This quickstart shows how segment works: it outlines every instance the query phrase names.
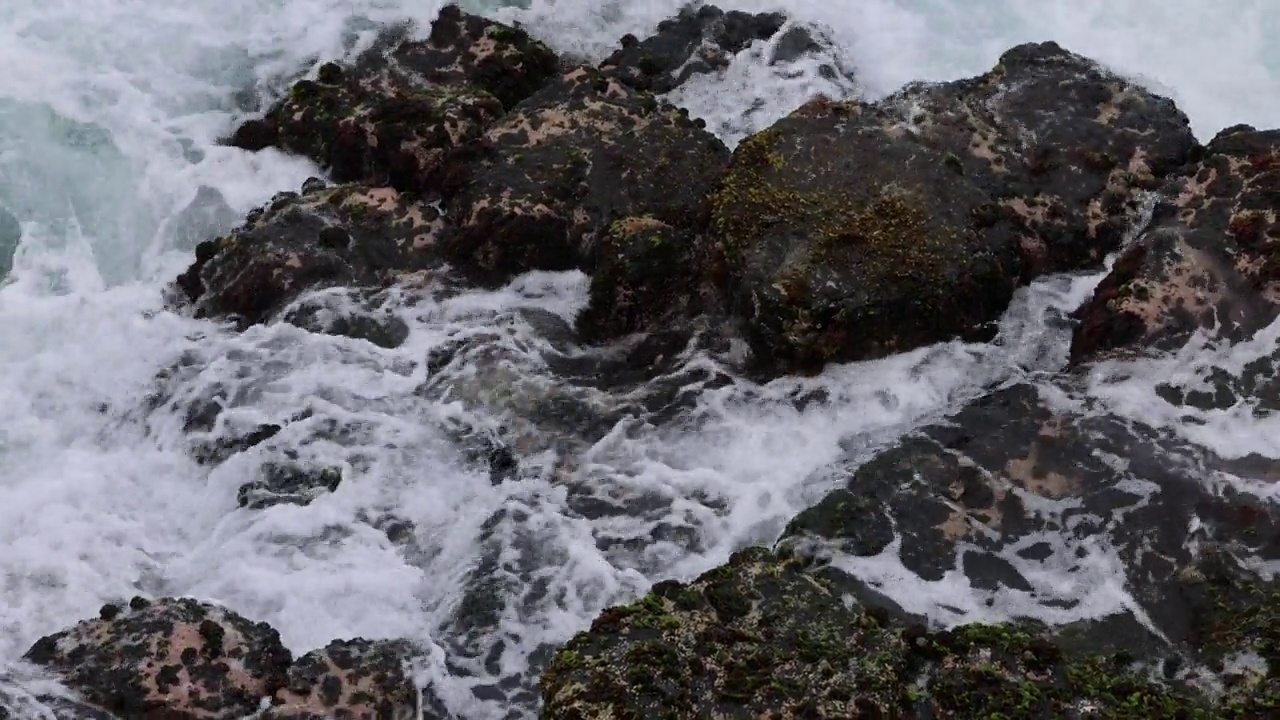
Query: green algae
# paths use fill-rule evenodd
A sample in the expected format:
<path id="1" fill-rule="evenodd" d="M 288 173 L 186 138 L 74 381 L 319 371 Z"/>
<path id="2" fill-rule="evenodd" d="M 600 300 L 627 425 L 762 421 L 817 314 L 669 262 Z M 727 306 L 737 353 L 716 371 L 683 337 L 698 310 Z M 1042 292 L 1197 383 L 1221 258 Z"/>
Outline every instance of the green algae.
<path id="1" fill-rule="evenodd" d="M 756 547 L 736 554 L 728 563 L 687 584 L 664 581 L 635 603 L 605 611 L 588 632 L 578 634 L 555 655 L 542 680 L 545 719 L 719 717 L 822 718 L 893 717 L 936 718 L 1105 718 L 1119 720 L 1202 720 L 1266 718 L 1279 709 L 1275 662 L 1280 622 L 1276 588 L 1266 585 L 1215 600 L 1221 625 L 1212 626 L 1222 647 L 1250 648 L 1271 663 L 1267 680 L 1254 679 L 1216 699 L 1180 683 L 1159 681 L 1126 654 L 1072 653 L 1059 646 L 1048 628 L 1032 623 L 974 624 L 943 631 L 891 620 L 887 613 L 853 602 L 856 581 L 831 571 L 809 571 L 799 562 Z"/>

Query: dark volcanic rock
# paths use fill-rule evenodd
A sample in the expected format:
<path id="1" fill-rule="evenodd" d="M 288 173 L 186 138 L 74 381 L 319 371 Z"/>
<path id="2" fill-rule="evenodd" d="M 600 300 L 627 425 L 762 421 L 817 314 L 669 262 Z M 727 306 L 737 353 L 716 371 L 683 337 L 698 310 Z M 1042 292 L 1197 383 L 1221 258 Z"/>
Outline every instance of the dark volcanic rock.
<path id="1" fill-rule="evenodd" d="M 1170 101 L 1154 96 L 1051 43 L 1019 46 L 1007 52 L 993 70 L 977 78 L 941 84 L 914 84 L 876 104 L 816 100 L 738 146 L 727 177 L 713 200 L 714 233 L 728 268 L 731 299 L 750 324 L 749 339 L 766 371 L 812 370 L 826 362 L 875 357 L 950 338 L 978 333 L 1003 312 L 1016 286 L 1039 274 L 1093 265 L 1118 246 L 1129 223 L 1138 217 L 1139 193 L 1182 164 L 1195 144 L 1186 119 Z"/>
<path id="2" fill-rule="evenodd" d="M 1232 342 L 1247 339 L 1280 316 L 1280 130 L 1260 132 L 1245 125 L 1222 130 L 1206 147 L 1199 161 L 1165 189 L 1147 230 L 1116 261 L 1110 274 L 1100 283 L 1092 299 L 1075 314 L 1080 322 L 1071 347 L 1072 362 L 1087 362 L 1126 353 L 1179 348 L 1198 330 Z"/>
<path id="3" fill-rule="evenodd" d="M 712 5 L 695 6 L 691 4 L 681 9 L 678 15 L 659 24 L 654 35 L 641 41 L 632 36 L 622 38 L 621 47 L 599 65 L 605 73 L 634 88 L 660 94 L 668 92 L 681 85 L 694 75 L 716 72 L 728 67 L 734 55 L 749 46 L 753 41 L 771 39 L 788 21 L 782 13 L 766 13 L 754 14 L 737 11 L 725 12 Z"/>
<path id="4" fill-rule="evenodd" d="M 328 169 L 336 181 L 388 184 L 403 190 L 434 191 L 447 184 L 451 158 L 460 147 L 476 139 L 504 110 L 525 99 L 560 70 L 556 54 L 521 30 L 462 12 L 454 5 L 448 5 L 433 23 L 429 38 L 423 41 L 406 40 L 397 32 L 390 33 L 348 68 L 332 62 L 321 67 L 316 79 L 299 81 L 263 118 L 243 124 L 229 141 L 233 145 L 254 151 L 270 145 L 308 156 Z"/>
<path id="5" fill-rule="evenodd" d="M 626 218 L 613 223 L 600 240 L 597 253 L 598 261 L 592 277 L 588 304 L 578 316 L 576 326 L 583 339 L 589 342 L 605 340 L 644 330 L 670 328 L 695 315 L 714 310 L 717 299 L 714 287 L 709 287 L 698 275 L 698 268 L 706 267 L 706 243 L 703 238 L 648 216 Z"/>
<path id="6" fill-rule="evenodd" d="M 7 690 L 0 676 L 0 719 L 9 710 L 35 709 L 37 701 L 61 720 L 129 720 L 135 718 L 164 718 L 174 720 L 238 720 L 249 716 L 283 720 L 321 720 L 332 717 L 353 720 L 432 720 L 439 716 L 424 706 L 425 716 L 417 713 L 424 700 L 408 672 L 408 662 L 423 656 L 418 647 L 404 640 L 337 640 L 292 662 L 276 631 L 263 623 L 254 623 L 224 608 L 188 599 L 165 598 L 152 601 L 134 597 L 128 607 L 104 605 L 99 619 L 83 622 L 73 628 L 41 639 L 27 652 L 26 659 L 53 671 L 58 679 L 79 696 L 79 701 L 50 697 L 23 697 Z M 269 708 L 257 715 L 264 703 Z"/>
<path id="7" fill-rule="evenodd" d="M 406 274 L 440 266 L 435 246 L 445 223 L 435 208 L 403 196 L 392 189 L 360 186 L 341 186 L 316 190 L 303 195 L 282 192 L 267 207 L 251 213 L 245 225 L 226 237 L 201 243 L 196 249 L 196 261 L 176 282 L 195 307 L 198 317 L 234 316 L 243 327 L 269 319 L 302 292 L 315 286 L 386 285 Z"/>
<path id="8" fill-rule="evenodd" d="M 381 347 L 391 349 L 398 347 L 408 338 L 410 331 L 406 323 L 387 310 L 377 307 L 375 298 L 361 298 L 359 291 L 323 296 L 311 296 L 290 308 L 284 317 L 284 321 L 312 332 L 347 337 L 370 342 Z"/>
<path id="9" fill-rule="evenodd" d="M 577 67 L 520 105 L 485 135 L 485 144 L 466 189 L 448 205 L 458 227 L 449 233 L 448 258 L 475 279 L 486 284 L 500 283 L 526 270 L 590 269 L 596 254 L 595 243 L 611 222 L 630 216 L 647 215 L 681 228 L 700 226 L 706 216 L 706 196 L 715 187 L 729 154 L 723 144 L 680 111 L 610 79 L 596 69 Z"/>
<path id="10" fill-rule="evenodd" d="M 404 641 L 373 641 L 358 639 L 335 642 L 300 657 L 289 670 L 288 685 L 276 695 L 273 707 L 263 715 L 270 720 L 321 720 L 325 718 L 346 718 L 365 720 L 432 720 L 435 716 L 429 712 L 424 716 L 418 714 L 419 692 L 406 670 L 406 662 L 422 654 L 420 649 Z"/>
<path id="11" fill-rule="evenodd" d="M 263 623 L 253 623 L 225 609 L 187 599 L 165 599 L 150 603 L 138 597 L 127 608 L 104 606 L 101 617 L 39 640 L 24 658 L 57 672 L 62 682 L 92 704 L 120 717 L 212 718 L 239 719 L 257 710 L 260 702 L 285 686 L 291 654 L 281 644 L 277 632 Z"/>
<path id="12" fill-rule="evenodd" d="M 947 631 L 929 630 L 909 617 L 859 602 L 861 583 L 832 570 L 807 571 L 800 562 L 778 557 L 760 548 L 737 553 L 728 563 L 688 583 L 662 582 L 637 604 L 605 610 L 587 631 L 579 634 L 557 653 L 541 680 L 545 717 L 584 720 L 589 718 L 748 717 L 841 719 L 898 717 L 937 720 L 945 718 L 1265 718 L 1280 695 L 1277 683 L 1246 674 L 1212 710 L 1208 698 L 1181 682 L 1158 683 L 1132 656 L 1070 652 L 1042 628 L 1032 624 L 963 626 Z M 1241 641 L 1268 648 L 1270 631 L 1246 619 L 1249 626 Z M 1242 621 L 1241 608 L 1221 606 L 1213 621 Z"/>
<path id="13" fill-rule="evenodd" d="M 265 463 L 261 469 L 261 478 L 241 486 L 237 493 L 238 506 L 253 509 L 262 509 L 281 504 L 308 505 L 322 494 L 335 491 L 342 481 L 341 470 L 333 467 L 315 468 L 303 467 L 288 463 Z"/>

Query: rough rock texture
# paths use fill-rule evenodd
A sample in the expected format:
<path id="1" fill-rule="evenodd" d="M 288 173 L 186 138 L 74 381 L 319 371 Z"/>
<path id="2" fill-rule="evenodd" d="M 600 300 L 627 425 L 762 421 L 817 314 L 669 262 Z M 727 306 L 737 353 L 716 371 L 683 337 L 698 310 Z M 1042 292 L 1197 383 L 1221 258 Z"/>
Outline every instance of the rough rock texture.
<path id="1" fill-rule="evenodd" d="M 705 239 L 648 216 L 625 218 L 614 222 L 599 241 L 596 268 L 592 275 L 588 304 L 575 320 L 578 332 L 585 341 L 593 342 L 611 339 L 635 332 L 672 327 L 698 314 L 719 311 L 716 288 L 698 275 L 698 269 L 707 267 Z"/>
<path id="2" fill-rule="evenodd" d="M 393 349 L 403 344 L 410 334 L 410 329 L 404 321 L 383 307 L 378 295 L 356 290 L 344 290 L 327 295 L 314 294 L 292 306 L 284 316 L 284 321 L 312 332 L 364 340 L 384 348 Z"/>
<path id="3" fill-rule="evenodd" d="M 335 491 L 342 482 L 341 469 L 332 467 L 312 468 L 286 463 L 267 462 L 260 468 L 261 478 L 245 484 L 237 490 L 238 506 L 253 509 L 262 509 L 280 504 L 307 505 L 323 494 Z"/>
<path id="4" fill-rule="evenodd" d="M 401 195 L 392 189 L 353 185 L 310 190 L 306 194 L 280 193 L 269 205 L 250 214 L 245 225 L 224 237 L 201 243 L 196 250 L 196 261 L 176 282 L 195 307 L 197 317 L 235 316 L 243 327 L 268 320 L 303 291 L 318 286 L 377 286 L 392 283 L 408 274 L 441 266 L 436 246 L 445 224 L 437 208 Z"/>
<path id="5" fill-rule="evenodd" d="M 1086 362 L 1144 350 L 1169 350 L 1182 346 L 1197 330 L 1232 342 L 1245 340 L 1280 316 L 1280 130 L 1260 132 L 1244 125 L 1224 129 L 1208 144 L 1198 162 L 1165 189 L 1148 228 L 1118 259 L 1089 302 L 1075 314 L 1080 322 L 1071 349 L 1073 362 Z"/>
<path id="6" fill-rule="evenodd" d="M 598 70 L 578 66 L 524 102 L 485 134 L 485 143 L 466 189 L 448 205 L 457 225 L 447 243 L 449 259 L 479 282 L 494 285 L 530 269 L 561 270 L 592 267 L 598 238 L 614 220 L 644 214 L 680 227 L 697 227 L 706 216 L 706 196 L 715 187 L 729 154 L 723 144 L 680 110 L 610 79 Z"/>
<path id="7" fill-rule="evenodd" d="M 545 45 L 531 39 L 524 31 L 467 14 L 450 4 L 440 12 L 426 41 L 406 41 L 397 32 L 385 36 L 350 67 L 329 63 L 321 67 L 315 80 L 301 80 L 261 119 L 243 124 L 231 139 L 231 144 L 253 151 L 271 145 L 312 158 L 327 169 L 336 181 L 390 185 L 402 190 L 438 191 L 450 185 L 451 159 L 461 147 L 474 140 L 506 110 L 528 96 L 559 71 L 559 60 Z"/>
<path id="8" fill-rule="evenodd" d="M 691 4 L 681 9 L 677 16 L 659 23 L 654 35 L 642 40 L 629 35 L 620 40 L 621 47 L 599 65 L 605 73 L 638 90 L 645 90 L 660 94 L 667 93 L 683 84 L 692 76 L 720 71 L 728 67 L 734 55 L 749 46 L 753 41 L 771 39 L 788 21 L 782 13 L 764 13 L 754 14 L 737 11 L 725 12 L 712 5 L 695 6 Z"/>
<path id="9" fill-rule="evenodd" d="M 1152 95 L 1052 43 L 1019 46 L 1005 53 L 993 70 L 977 78 L 941 84 L 914 84 L 876 104 L 815 100 L 738 146 L 727 177 L 713 200 L 713 229 L 729 271 L 728 290 L 750 326 L 750 340 L 766 370 L 812 370 L 827 362 L 874 357 L 977 331 L 1003 311 L 1016 286 L 1039 274 L 1092 265 L 1117 247 L 1129 223 L 1138 217 L 1139 193 L 1182 164 L 1195 144 L 1186 119 L 1170 101 Z"/>
<path id="10" fill-rule="evenodd" d="M 122 717 L 140 717 L 159 712 L 170 718 L 216 718 L 237 719 L 256 710 L 261 700 L 285 685 L 291 654 L 282 646 L 277 632 L 263 623 L 254 623 L 222 608 L 187 599 L 168 599 L 151 603 L 136 597 L 127 609 L 112 605 L 103 607 L 101 617 L 41 639 L 28 652 L 24 659 L 56 671 L 64 683 L 92 704 Z"/>
<path id="11" fill-rule="evenodd" d="M 373 641 L 358 639 L 335 642 L 300 657 L 289 670 L 288 683 L 275 697 L 273 706 L 264 716 L 271 720 L 322 720 L 326 718 L 342 718 L 346 720 L 423 720 L 417 711 L 420 704 L 419 691 L 406 671 L 406 662 L 421 653 L 419 649 L 404 641 Z M 426 720 L 435 717 L 428 712 Z"/>
<path id="12" fill-rule="evenodd" d="M 547 718 L 682 717 L 1145 718 L 1271 718 L 1280 712 L 1280 583 L 1248 568 L 1280 559 L 1280 510 L 1266 495 L 1277 474 L 1276 463 L 1225 461 L 1138 425 L 1104 415 L 1081 416 L 1052 410 L 1032 386 L 1015 386 L 979 401 L 941 424 L 920 431 L 849 474 L 848 484 L 793 520 L 776 552 L 752 549 L 687 585 L 664 581 L 634 605 L 609 610 L 559 651 L 542 680 Z M 875 557 L 878 568 L 893 557 L 925 581 L 964 579 L 979 596 L 1067 609 L 1110 592 L 1093 573 L 1118 561 L 1131 602 L 1117 605 L 1112 615 L 1049 629 L 1025 623 L 928 631 L 894 599 L 901 584 L 873 585 L 857 580 L 861 559 Z M 1076 585 L 1043 574 L 1048 567 L 1072 575 Z"/>
<path id="13" fill-rule="evenodd" d="M 835 570 L 807 571 L 801 563 L 758 548 L 737 553 L 728 563 L 688 583 L 662 582 L 634 605 L 609 609 L 559 651 L 542 679 L 543 717 L 570 720 L 611 717 L 628 719 L 705 717 L 752 718 L 1006 718 L 1204 718 L 1262 718 L 1279 707 L 1277 682 L 1251 677 L 1231 689 L 1216 709 L 1201 694 L 1177 681 L 1161 685 L 1130 654 L 1069 652 L 1037 625 L 967 625 L 947 631 L 930 630 L 900 614 L 859 602 L 861 584 Z M 1221 605 L 1213 619 L 1243 623 L 1231 627 L 1232 639 L 1270 649 L 1272 632 L 1233 606 Z M 1208 595 L 1217 591 L 1210 580 L 1199 585 Z"/>
<path id="14" fill-rule="evenodd" d="M 421 656 L 420 648 L 403 640 L 337 640 L 292 662 L 276 631 L 217 606 L 188 599 L 160 599 L 153 602 L 135 597 L 128 607 L 104 606 L 100 618 L 39 640 L 24 658 L 48 669 L 79 698 L 61 698 L 45 693 L 32 694 L 23 687 L 38 687 L 30 678 L 12 687 L 0 676 L 0 718 L 23 720 L 29 716 L 5 714 L 44 707 L 60 720 L 158 718 L 174 720 L 240 720 L 267 706 L 261 717 L 276 720 L 403 720 L 438 717 L 428 704 L 419 716 L 424 701 L 407 670 L 407 663 Z"/>

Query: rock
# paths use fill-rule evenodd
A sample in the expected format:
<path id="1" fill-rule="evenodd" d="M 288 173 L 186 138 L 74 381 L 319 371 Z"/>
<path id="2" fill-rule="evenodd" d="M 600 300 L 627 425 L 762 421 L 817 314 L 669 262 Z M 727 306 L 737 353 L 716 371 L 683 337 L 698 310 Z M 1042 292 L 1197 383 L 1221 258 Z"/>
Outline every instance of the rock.
<path id="1" fill-rule="evenodd" d="M 529 38 L 524 31 L 462 12 L 454 5 L 448 5 L 434 22 L 428 40 L 406 42 L 401 34 L 386 35 L 350 67 L 328 62 L 320 68 L 315 80 L 301 80 L 261 119 L 241 125 L 229 143 L 252 151 L 270 145 L 309 157 L 328 169 L 335 181 L 390 185 L 400 190 L 439 191 L 450 185 L 451 160 L 459 149 L 478 138 L 504 111 L 533 93 L 559 70 L 558 58 L 543 44 Z"/>
<path id="2" fill-rule="evenodd" d="M 596 69 L 577 67 L 521 104 L 485 134 L 485 144 L 465 190 L 447 204 L 457 226 L 446 243 L 450 261 L 478 283 L 496 286 L 527 270 L 591 269 L 597 255 L 595 244 L 612 222 L 630 216 L 648 215 L 679 228 L 698 227 L 706 216 L 706 196 L 716 185 L 729 154 L 723 144 L 680 111 L 610 79 Z"/>
<path id="3" fill-rule="evenodd" d="M 1222 703 L 1222 715 L 1210 710 L 1208 698 L 1181 682 L 1159 683 L 1131 656 L 1070 652 L 1059 646 L 1045 628 L 1030 623 L 962 626 L 949 630 L 930 630 L 902 615 L 859 601 L 860 583 L 834 570 L 807 571 L 800 562 L 757 548 L 737 553 L 728 563 L 687 584 L 662 582 L 636 604 L 605 610 L 586 632 L 580 633 L 556 653 L 541 682 L 545 716 L 572 720 L 592 718 L 733 717 L 816 718 L 887 717 L 943 718 L 978 717 L 1133 717 L 1137 718 L 1260 717 L 1278 696 L 1276 684 L 1251 676 Z"/>
<path id="4" fill-rule="evenodd" d="M 411 333 L 408 325 L 389 311 L 378 307 L 377 298 L 362 298 L 360 291 L 345 291 L 326 295 L 314 295 L 303 300 L 289 309 L 283 317 L 284 321 L 313 332 L 367 341 L 384 348 L 393 349 L 402 345 Z"/>
<path id="5" fill-rule="evenodd" d="M 62 682 L 94 706 L 123 717 L 212 718 L 237 719 L 255 712 L 262 700 L 284 687 L 291 654 L 281 645 L 278 633 L 263 623 L 254 623 L 226 609 L 189 599 L 164 599 L 152 602 L 136 597 L 126 609 L 115 605 L 104 606 L 100 617 L 39 640 L 26 654 L 24 659 L 57 672 Z"/>
<path id="6" fill-rule="evenodd" d="M 725 12 L 715 6 L 690 4 L 682 8 L 677 16 L 659 23 L 654 35 L 641 41 L 632 36 L 621 38 L 621 47 L 602 62 L 600 67 L 606 74 L 635 89 L 660 94 L 667 93 L 683 84 L 692 76 L 720 71 L 728 67 L 734 56 L 755 41 L 772 38 L 788 21 L 782 13 L 764 13 L 754 14 L 737 11 Z M 807 46 L 798 34 L 786 42 L 789 52 Z"/>
<path id="7" fill-rule="evenodd" d="M 320 286 L 378 286 L 392 283 L 405 274 L 441 266 L 435 246 L 445 224 L 437 208 L 398 194 L 394 189 L 354 185 L 319 189 L 306 194 L 280 193 L 269 205 L 250 214 L 245 225 L 225 237 L 201 243 L 196 250 L 196 262 L 176 281 L 178 286 L 195 307 L 197 317 L 234 317 L 243 328 L 270 319 L 303 291 Z"/>
<path id="8" fill-rule="evenodd" d="M 1224 129 L 1208 144 L 1198 162 L 1165 188 L 1147 230 L 1121 254 L 1090 300 L 1075 313 L 1079 323 L 1071 344 L 1072 363 L 1084 363 L 1126 354 L 1177 349 L 1199 330 L 1219 339 L 1236 342 L 1249 338 L 1280 316 L 1280 130 L 1260 132 L 1246 125 Z"/>
<path id="9" fill-rule="evenodd" d="M 576 328 L 586 342 L 604 341 L 635 332 L 671 327 L 715 307 L 717 297 L 714 287 L 706 287 L 697 273 L 698 268 L 708 266 L 702 255 L 708 250 L 702 238 L 649 216 L 623 218 L 613 223 L 599 241 L 598 262 L 591 280 L 588 303 L 576 319 Z"/>
<path id="10" fill-rule="evenodd" d="M 221 192 L 212 187 L 201 185 L 192 200 L 172 218 L 167 229 L 171 240 L 176 247 L 186 250 L 194 249 L 200 242 L 227 232 L 236 226 L 241 219 L 227 203 Z"/>
<path id="11" fill-rule="evenodd" d="M 4 208 L 0 206 L 0 281 L 3 281 L 12 269 L 15 255 L 22 236 L 21 226 L 17 218 Z"/>
<path id="12" fill-rule="evenodd" d="M 266 462 L 260 469 L 261 479 L 250 482 L 240 487 L 237 493 L 237 502 L 240 507 L 252 509 L 263 509 L 280 504 L 307 505 L 323 494 L 335 491 L 342 482 L 341 469 L 332 467 L 312 468 L 289 463 Z"/>
<path id="13" fill-rule="evenodd" d="M 420 649 L 405 641 L 375 641 L 356 639 L 332 642 L 324 648 L 302 655 L 289 670 L 287 686 L 276 695 L 273 706 L 262 716 L 269 720 L 322 720 L 326 718 L 349 718 L 353 720 L 434 720 L 435 714 L 418 715 L 419 691 L 406 670 L 407 662 L 422 654 Z"/>
<path id="14" fill-rule="evenodd" d="M 730 301 L 749 323 L 748 338 L 765 372 L 813 371 L 827 362 L 872 358 L 955 337 L 978 337 L 1004 310 L 1016 286 L 1040 274 L 1092 266 L 1118 246 L 1129 223 L 1139 217 L 1140 193 L 1183 163 L 1195 144 L 1184 115 L 1169 101 L 1146 92 L 1051 43 L 1019 46 L 1005 53 L 993 70 L 977 78 L 939 84 L 914 84 L 877 103 L 814 101 L 738 146 L 725 181 L 712 200 L 714 238 L 728 271 Z"/>
<path id="15" fill-rule="evenodd" d="M 1079 638 L 1091 650 L 1119 649 L 1140 654 L 1166 649 L 1144 627 L 1149 626 L 1181 652 L 1203 656 L 1205 627 L 1196 619 L 1203 611 L 1194 569 L 1211 554 L 1234 560 L 1240 586 L 1269 587 L 1241 569 L 1251 563 L 1280 560 L 1280 507 L 1257 493 L 1267 479 L 1264 468 L 1245 468 L 1133 422 L 1099 413 L 1081 415 L 1052 410 L 1035 387 L 1021 384 L 993 394 L 956 413 L 944 423 L 924 428 L 850 473 L 845 486 L 791 521 L 781 547 L 798 551 L 814 542 L 853 556 L 872 557 L 888 552 L 908 571 L 929 582 L 950 574 L 964 576 L 977 591 L 1004 591 L 1045 608 L 1076 605 L 1100 581 L 1096 568 L 1117 562 L 1135 606 L 1116 606 L 1116 619 L 1125 618 L 1104 635 Z M 1064 596 L 1057 588 L 1074 587 Z"/>

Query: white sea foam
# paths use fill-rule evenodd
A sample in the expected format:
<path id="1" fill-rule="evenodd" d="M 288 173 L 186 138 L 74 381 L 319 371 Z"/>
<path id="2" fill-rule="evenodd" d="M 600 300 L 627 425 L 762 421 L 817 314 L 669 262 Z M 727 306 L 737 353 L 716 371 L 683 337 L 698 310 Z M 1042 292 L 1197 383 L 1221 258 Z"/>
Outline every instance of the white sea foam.
<path id="1" fill-rule="evenodd" d="M 0 669 L 39 638 L 131 594 L 196 594 L 274 624 L 293 651 L 305 651 L 338 637 L 413 637 L 449 653 L 483 652 L 502 636 L 499 675 L 519 673 L 538 643 L 562 641 L 611 601 L 632 596 L 660 577 L 696 575 L 743 545 L 772 540 L 786 520 L 830 488 L 818 470 L 837 457 L 861 456 L 1001 382 L 1061 367 L 1067 346 L 1060 314 L 1085 298 L 1097 277 L 1046 279 L 1020 294 L 993 345 L 944 344 L 872 363 L 832 367 L 816 378 L 706 389 L 679 429 L 621 425 L 578 459 L 578 471 L 619 496 L 652 498 L 655 511 L 585 520 L 550 455 L 526 477 L 495 484 L 445 436 L 452 422 L 486 429 L 508 420 L 465 398 L 434 399 L 422 393 L 427 352 L 462 336 L 501 329 L 500 349 L 527 382 L 510 386 L 510 403 L 552 392 L 534 333 L 514 308 L 534 305 L 568 317 L 584 300 L 580 274 L 534 275 L 502 290 L 393 307 L 413 332 L 396 351 L 276 325 L 239 334 L 162 310 L 160 288 L 189 262 L 190 245 L 176 236 L 174 218 L 202 186 L 214 187 L 237 215 L 317 172 L 309 163 L 269 151 L 254 155 L 213 144 L 245 114 L 244 91 L 276 92 L 290 75 L 345 52 L 373 22 L 432 17 L 439 0 L 75 0 L 8 0 L 0 11 L 0 180 L 0 203 L 24 220 L 24 238 L 11 279 L 0 290 Z M 856 3 L 735 1 L 725 7 L 784 10 L 824 27 L 871 96 L 914 78 L 947 79 L 983 71 L 1012 43 L 1051 38 L 1167 88 L 1190 113 L 1202 138 L 1234 121 L 1280 126 L 1280 54 L 1263 41 L 1277 32 L 1269 0 L 984 2 L 879 0 Z M 1271 330 L 1250 347 L 1180 356 L 1134 368 L 1101 368 L 1091 391 L 1122 413 L 1171 426 L 1225 455 L 1277 454 L 1275 420 L 1236 410 L 1205 413 L 1192 423 L 1154 398 L 1151 377 L 1189 372 L 1198 362 L 1241 363 L 1276 341 Z M 731 136 L 766 124 L 804 100 L 815 74 L 786 79 L 751 62 L 749 51 L 723 81 L 706 78 L 677 97 Z M 623 33 L 645 34 L 680 1 L 535 0 L 519 17 L 558 48 L 600 56 Z M 269 442 L 210 471 L 190 459 L 183 404 L 220 386 L 233 406 L 222 423 L 280 422 L 309 410 Z M 342 469 L 343 484 L 306 507 L 238 510 L 235 493 L 262 462 L 290 452 L 306 463 Z M 450 630 L 471 573 L 490 559 L 510 601 L 488 641 Z M 432 664 L 441 697 L 470 717 L 499 717 L 501 704 L 473 701 L 470 685 L 493 681 L 479 659 L 470 680 Z M 1090 596 L 1077 613 L 1100 612 L 1124 599 L 1110 588 L 1104 547 L 1091 583 L 1073 587 L 1050 575 L 1027 577 L 1061 595 Z M 413 540 L 397 543 L 373 525 L 387 512 L 414 524 Z M 764 104 L 750 117 L 725 99 L 722 82 L 752 85 L 747 102 Z M 883 558 L 865 572 L 902 581 Z M 995 612 L 975 599 L 959 606 L 980 613 Z M 915 588 L 923 599 L 955 588 Z"/>

